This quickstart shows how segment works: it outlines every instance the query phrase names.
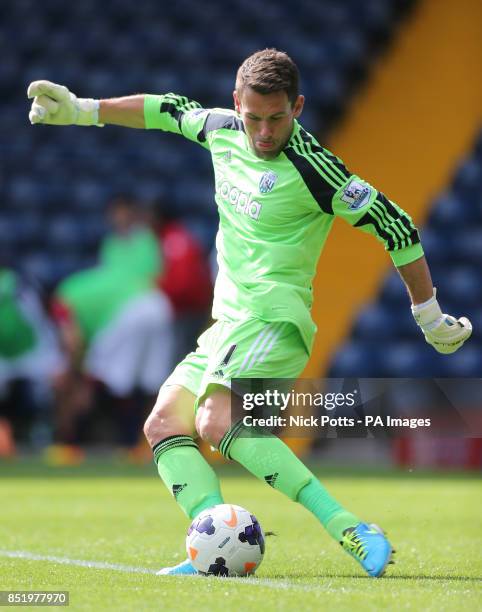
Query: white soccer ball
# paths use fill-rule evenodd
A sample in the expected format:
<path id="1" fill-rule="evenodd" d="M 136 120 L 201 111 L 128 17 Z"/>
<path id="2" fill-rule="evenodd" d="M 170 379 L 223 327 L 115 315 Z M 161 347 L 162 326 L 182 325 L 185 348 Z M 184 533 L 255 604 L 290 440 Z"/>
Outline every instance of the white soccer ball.
<path id="1" fill-rule="evenodd" d="M 194 519 L 189 528 L 186 539 L 186 548 L 188 556 L 192 564 L 200 573 L 221 576 L 243 576 L 254 573 L 263 559 L 265 548 L 264 533 L 256 517 L 247 510 L 237 505 L 225 504 L 219 504 L 202 512 Z"/>

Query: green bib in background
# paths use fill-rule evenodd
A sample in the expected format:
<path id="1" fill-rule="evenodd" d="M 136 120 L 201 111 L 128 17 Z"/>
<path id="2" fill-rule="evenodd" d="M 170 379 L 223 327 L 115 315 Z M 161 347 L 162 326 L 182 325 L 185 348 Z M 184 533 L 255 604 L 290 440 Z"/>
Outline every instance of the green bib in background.
<path id="1" fill-rule="evenodd" d="M 35 346 L 36 340 L 36 336 L 33 328 L 23 313 L 17 302 L 16 294 L 17 282 L 14 273 L 8 270 L 0 270 L 0 357 L 7 358 L 15 358 L 29 351 Z"/>

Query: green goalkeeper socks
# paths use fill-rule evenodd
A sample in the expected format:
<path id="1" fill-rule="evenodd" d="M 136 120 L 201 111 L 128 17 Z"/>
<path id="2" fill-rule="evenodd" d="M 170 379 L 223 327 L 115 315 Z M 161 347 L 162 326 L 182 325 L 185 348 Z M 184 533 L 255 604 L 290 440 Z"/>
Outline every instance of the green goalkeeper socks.
<path id="1" fill-rule="evenodd" d="M 280 490 L 295 502 L 300 490 L 312 479 L 313 475 L 291 450 L 288 446 L 275 436 L 269 435 L 250 436 L 250 432 L 243 429 L 242 423 L 238 423 L 229 431 L 225 435 L 221 441 L 219 447 L 220 452 L 229 459 L 233 459 L 242 465 L 254 475 L 274 488 Z"/>
<path id="2" fill-rule="evenodd" d="M 220 452 L 227 457 L 235 460 L 258 478 L 286 495 L 294 501 L 297 501 L 315 515 L 333 538 L 340 542 L 344 529 L 357 525 L 360 521 L 357 517 L 345 510 L 326 490 L 313 474 L 300 460 L 285 443 L 275 436 L 244 437 L 246 433 L 238 422 L 222 439 L 219 448 Z"/>
<path id="3" fill-rule="evenodd" d="M 340 542 L 344 530 L 359 523 L 359 519 L 347 511 L 334 500 L 312 473 L 280 439 L 275 436 L 249 437 L 236 436 L 236 427 L 227 433 L 220 444 L 220 451 L 228 457 L 235 460 L 257 477 L 302 505 L 315 515 L 333 538 Z M 161 478 L 187 516 L 193 518 L 202 511 L 215 505 L 224 503 L 220 489 L 218 477 L 200 453 L 192 437 L 179 435 L 166 438 L 157 444 L 153 449 L 156 464 Z"/>
<path id="4" fill-rule="evenodd" d="M 354 515 L 347 511 L 332 497 L 318 480 L 314 477 L 299 493 L 297 501 L 316 516 L 316 517 L 335 540 L 340 542 L 343 537 L 343 531 L 348 528 L 356 526 L 361 521 Z"/>
<path id="5" fill-rule="evenodd" d="M 188 517 L 193 518 L 202 511 L 215 505 L 224 503 L 220 489 L 218 477 L 198 450 L 198 446 L 190 436 L 179 435 L 166 438 L 153 447 L 154 459 L 158 469 L 159 475 L 182 509 Z"/>

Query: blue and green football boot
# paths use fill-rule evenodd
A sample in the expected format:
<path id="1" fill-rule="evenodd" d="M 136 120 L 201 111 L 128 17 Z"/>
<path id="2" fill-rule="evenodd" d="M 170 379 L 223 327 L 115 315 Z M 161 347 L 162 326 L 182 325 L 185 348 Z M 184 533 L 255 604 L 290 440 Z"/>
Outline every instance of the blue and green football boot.
<path id="1" fill-rule="evenodd" d="M 374 524 L 359 523 L 358 525 L 344 530 L 341 544 L 345 551 L 358 561 L 369 575 L 373 577 L 381 577 L 384 573 L 389 563 L 394 563 L 391 558 L 394 551 L 390 543 L 384 534 L 383 530 Z"/>

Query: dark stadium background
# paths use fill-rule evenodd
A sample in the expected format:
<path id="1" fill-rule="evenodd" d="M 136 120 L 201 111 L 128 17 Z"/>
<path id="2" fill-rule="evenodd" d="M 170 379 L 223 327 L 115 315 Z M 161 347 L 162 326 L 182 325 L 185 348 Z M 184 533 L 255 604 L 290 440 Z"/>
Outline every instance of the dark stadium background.
<path id="1" fill-rule="evenodd" d="M 112 97 L 139 92 L 159 93 L 171 91 L 193 98 L 206 106 L 231 106 L 234 73 L 240 62 L 255 50 L 273 45 L 287 51 L 298 64 L 307 101 L 301 122 L 354 170 L 408 210 L 420 229 L 443 311 L 472 318 L 474 336 L 458 353 L 447 358 L 436 354 L 426 343 L 413 322 L 403 286 L 382 248 L 371 239 L 337 223 L 321 261 L 315 288 L 314 315 L 320 330 L 306 376 L 363 377 L 480 377 L 482 372 L 482 199 L 481 71 L 481 6 L 476 0 L 454 3 L 434 0 L 308 0 L 279 2 L 247 0 L 157 2 L 124 0 L 67 2 L 60 0 L 6 0 L 0 4 L 0 93 L 0 256 L 3 264 L 15 268 L 38 287 L 46 304 L 57 283 L 71 273 L 94 264 L 99 242 L 105 233 L 105 206 L 111 194 L 128 191 L 145 203 L 162 197 L 200 241 L 207 253 L 212 249 L 216 225 L 210 157 L 202 149 L 173 135 L 116 128 L 32 127 L 28 121 L 27 83 L 40 77 L 64 84 L 80 97 Z M 462 465 L 480 469 L 480 444 L 461 440 L 421 453 L 415 448 L 394 451 L 391 445 L 362 440 L 318 445 L 316 454 L 328 461 L 380 462 L 409 461 L 435 465 Z M 28 440 L 21 440 L 20 450 L 30 451 Z M 298 449 L 309 450 L 303 441 Z"/>

